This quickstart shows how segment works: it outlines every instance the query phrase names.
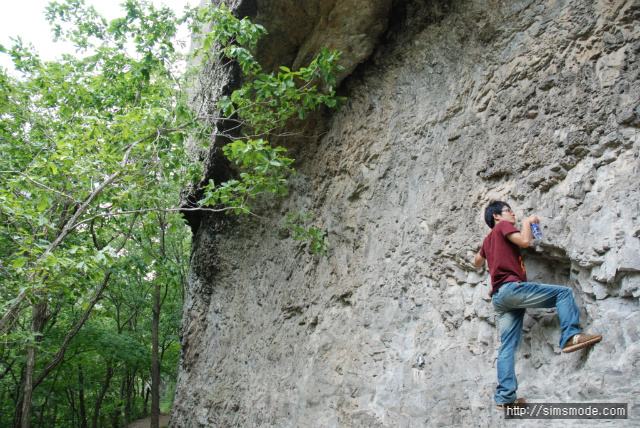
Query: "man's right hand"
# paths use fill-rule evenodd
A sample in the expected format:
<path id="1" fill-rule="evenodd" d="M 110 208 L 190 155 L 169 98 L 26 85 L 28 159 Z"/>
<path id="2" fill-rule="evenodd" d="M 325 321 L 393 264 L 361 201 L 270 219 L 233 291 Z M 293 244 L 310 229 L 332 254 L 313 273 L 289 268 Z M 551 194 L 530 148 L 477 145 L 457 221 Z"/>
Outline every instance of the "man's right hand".
<path id="1" fill-rule="evenodd" d="M 535 215 L 532 215 L 523 220 L 523 224 L 522 231 L 518 232 L 510 233 L 507 237 L 510 241 L 522 248 L 527 248 L 530 246 L 532 238 L 531 227 L 531 223 L 539 223 L 540 221 L 539 217 Z"/>
<path id="2" fill-rule="evenodd" d="M 534 215 L 531 215 L 524 220 L 523 223 L 526 222 L 530 225 L 529 226 L 533 223 L 535 223 L 540 224 L 540 220 L 538 216 Z"/>

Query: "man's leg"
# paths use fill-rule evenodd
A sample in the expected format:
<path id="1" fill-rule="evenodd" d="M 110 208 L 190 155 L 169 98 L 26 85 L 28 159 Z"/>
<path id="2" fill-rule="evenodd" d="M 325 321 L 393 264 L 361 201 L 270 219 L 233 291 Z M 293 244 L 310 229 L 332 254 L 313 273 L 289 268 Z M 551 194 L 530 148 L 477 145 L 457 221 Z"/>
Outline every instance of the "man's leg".
<path id="1" fill-rule="evenodd" d="M 517 397 L 516 393 L 518 385 L 515 370 L 515 353 L 519 350 L 522 340 L 522 331 L 525 309 L 514 309 L 516 310 L 502 312 L 498 310 L 498 326 L 501 338 L 501 343 L 497 362 L 498 384 L 497 391 L 493 398 L 498 405 L 513 403 Z"/>
<path id="2" fill-rule="evenodd" d="M 579 326 L 579 311 L 575 302 L 572 290 L 566 287 L 525 282 L 511 282 L 502 285 L 498 292 L 492 298 L 493 305 L 498 315 L 498 321 L 501 338 L 501 343 L 498 359 L 498 391 L 494 398 L 498 404 L 514 402 L 517 385 L 514 367 L 514 355 L 519 347 L 522 335 L 522 322 L 526 308 L 557 308 L 562 331 L 560 341 L 560 346 L 564 352 L 571 352 L 575 349 L 564 348 L 568 341 L 577 334 L 580 343 L 571 346 L 579 349 L 601 340 L 601 335 L 582 335 Z"/>
<path id="3" fill-rule="evenodd" d="M 576 334 L 581 333 L 579 326 L 579 311 L 574 298 L 571 288 L 561 286 L 540 284 L 531 282 L 515 282 L 513 283 L 508 283 L 509 287 L 502 295 L 501 306 L 496 308 L 496 310 L 506 310 L 516 308 L 557 308 L 558 315 L 561 326 L 561 330 L 560 347 L 563 348 L 569 339 Z"/>

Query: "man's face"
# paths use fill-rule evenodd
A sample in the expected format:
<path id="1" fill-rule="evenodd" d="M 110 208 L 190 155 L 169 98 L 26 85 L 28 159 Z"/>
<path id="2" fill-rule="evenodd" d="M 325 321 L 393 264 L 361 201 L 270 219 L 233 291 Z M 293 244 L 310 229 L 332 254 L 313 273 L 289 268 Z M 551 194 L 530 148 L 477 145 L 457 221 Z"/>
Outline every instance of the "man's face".
<path id="1" fill-rule="evenodd" d="M 501 214 L 496 217 L 495 218 L 496 221 L 505 221 L 512 224 L 513 225 L 515 225 L 516 219 L 515 214 L 508 205 L 504 205 L 502 209 Z"/>

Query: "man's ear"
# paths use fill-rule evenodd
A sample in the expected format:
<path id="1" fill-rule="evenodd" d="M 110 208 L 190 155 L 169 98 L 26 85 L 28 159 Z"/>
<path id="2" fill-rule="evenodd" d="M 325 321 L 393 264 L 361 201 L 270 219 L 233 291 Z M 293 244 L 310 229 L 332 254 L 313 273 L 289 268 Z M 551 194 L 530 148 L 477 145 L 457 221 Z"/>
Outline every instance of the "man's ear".
<path id="1" fill-rule="evenodd" d="M 493 214 L 494 221 L 496 222 L 496 223 L 500 221 L 500 214 Z"/>

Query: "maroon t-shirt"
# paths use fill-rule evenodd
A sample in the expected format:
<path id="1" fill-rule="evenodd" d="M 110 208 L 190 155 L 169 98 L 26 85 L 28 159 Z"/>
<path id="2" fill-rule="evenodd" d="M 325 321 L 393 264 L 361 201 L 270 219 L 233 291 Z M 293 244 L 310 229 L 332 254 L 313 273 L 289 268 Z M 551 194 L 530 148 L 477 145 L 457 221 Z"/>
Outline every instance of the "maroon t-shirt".
<path id="1" fill-rule="evenodd" d="M 484 241 L 479 255 L 487 260 L 491 279 L 492 288 L 490 296 L 497 292 L 501 285 L 508 282 L 516 281 L 527 282 L 526 273 L 519 247 L 508 239 L 507 235 L 516 232 L 520 232 L 513 225 L 505 221 L 501 221 L 496 224 Z"/>

